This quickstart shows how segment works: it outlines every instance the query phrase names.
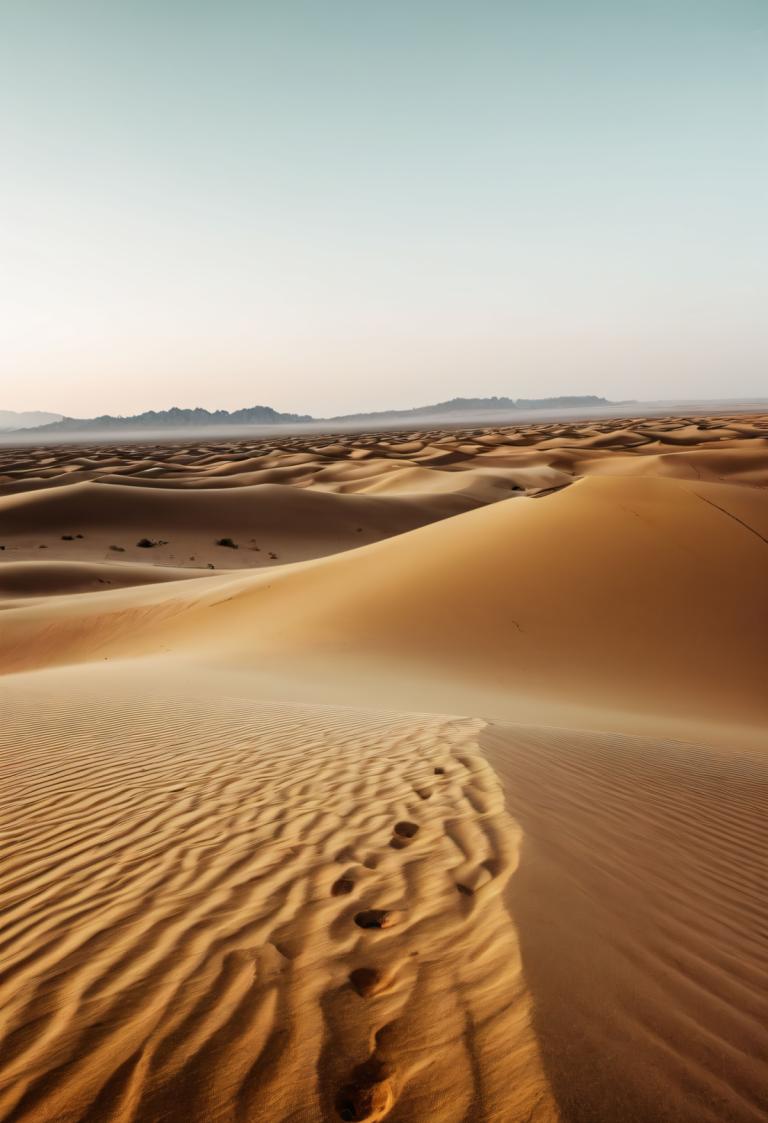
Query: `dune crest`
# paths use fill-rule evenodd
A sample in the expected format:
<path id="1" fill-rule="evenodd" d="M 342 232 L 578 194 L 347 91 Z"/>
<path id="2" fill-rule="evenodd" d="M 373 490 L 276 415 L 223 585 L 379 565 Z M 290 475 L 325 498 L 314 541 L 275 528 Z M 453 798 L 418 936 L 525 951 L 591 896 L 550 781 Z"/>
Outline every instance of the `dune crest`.
<path id="1" fill-rule="evenodd" d="M 517 499 L 465 514 L 356 551 L 263 574 L 104 593 L 97 599 L 52 598 L 43 617 L 34 607 L 6 608 L 6 671 L 60 663 L 174 653 L 289 676 L 301 664 L 307 676 L 339 680 L 335 667 L 344 667 L 344 681 L 375 685 L 380 675 L 408 668 L 436 710 L 444 711 L 458 695 L 469 710 L 512 719 L 518 706 L 538 704 L 539 720 L 548 721 L 548 707 L 566 705 L 727 725 L 760 727 L 767 717 L 762 685 L 768 598 L 764 579 L 768 502 L 761 491 L 675 481 L 600 477 L 541 499 Z M 404 675 L 405 693 L 395 691 L 396 704 L 413 709 Z"/>

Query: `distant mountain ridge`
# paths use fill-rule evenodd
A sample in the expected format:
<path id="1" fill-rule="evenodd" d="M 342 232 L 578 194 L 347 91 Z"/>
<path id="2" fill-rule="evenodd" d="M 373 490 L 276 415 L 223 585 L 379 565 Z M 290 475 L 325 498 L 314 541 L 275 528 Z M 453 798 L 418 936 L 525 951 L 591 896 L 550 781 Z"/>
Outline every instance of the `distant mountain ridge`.
<path id="1" fill-rule="evenodd" d="M 298 424 L 317 422 L 325 423 L 384 422 L 423 417 L 449 417 L 461 414 L 499 414 L 521 410 L 584 408 L 616 404 L 607 399 L 592 395 L 534 399 L 512 399 L 507 397 L 457 398 L 435 404 L 398 410 L 387 410 L 335 416 L 330 418 L 315 418 L 309 415 L 279 412 L 271 407 L 258 405 L 233 411 L 175 407 L 162 411 L 148 411 L 128 417 L 107 415 L 88 419 L 82 419 L 42 414 L 38 416 L 56 419 L 35 425 L 13 425 L 13 432 L 23 431 L 41 435 L 48 434 L 86 433 L 90 431 L 145 431 L 172 429 L 200 429 L 239 426 Z M 0 420 L 6 415 L 0 412 Z"/>
<path id="2" fill-rule="evenodd" d="M 0 432 L 10 432 L 22 429 L 40 427 L 47 424 L 59 422 L 62 418 L 61 413 L 55 413 L 36 411 L 29 411 L 21 412 L 5 410 L 0 410 Z"/>
<path id="3" fill-rule="evenodd" d="M 63 418 L 52 423 L 35 427 L 34 432 L 45 433 L 87 432 L 91 430 L 123 430 L 181 428 L 207 428 L 228 425 L 258 425 L 308 422 L 314 420 L 310 416 L 290 413 L 281 413 L 270 407 L 258 405 L 233 411 L 222 410 L 210 411 L 203 408 L 186 409 L 175 407 L 162 411 L 146 411 L 140 414 L 125 417 L 121 416 L 104 415 L 91 419 Z"/>
<path id="4" fill-rule="evenodd" d="M 536 399 L 514 399 L 507 397 L 465 398 L 461 397 L 430 405 L 398 410 L 390 410 L 344 415 L 326 419 L 332 421 L 354 421 L 372 419 L 379 419 L 383 420 L 424 416 L 436 416 L 463 413 L 505 412 L 504 411 L 591 407 L 616 404 L 607 399 L 593 395 L 583 395 Z"/>

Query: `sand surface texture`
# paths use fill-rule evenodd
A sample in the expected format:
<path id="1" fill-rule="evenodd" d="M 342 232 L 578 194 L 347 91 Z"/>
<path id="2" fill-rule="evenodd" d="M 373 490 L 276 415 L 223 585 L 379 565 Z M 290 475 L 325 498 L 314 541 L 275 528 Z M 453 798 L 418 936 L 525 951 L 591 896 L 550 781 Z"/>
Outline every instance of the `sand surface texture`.
<path id="1" fill-rule="evenodd" d="M 561 1123 L 756 1123 L 768 1119 L 768 417 L 738 415 L 341 436 L 186 444 L 27 448 L 0 450 L 0 1119 L 36 1123 L 193 1121 Z"/>

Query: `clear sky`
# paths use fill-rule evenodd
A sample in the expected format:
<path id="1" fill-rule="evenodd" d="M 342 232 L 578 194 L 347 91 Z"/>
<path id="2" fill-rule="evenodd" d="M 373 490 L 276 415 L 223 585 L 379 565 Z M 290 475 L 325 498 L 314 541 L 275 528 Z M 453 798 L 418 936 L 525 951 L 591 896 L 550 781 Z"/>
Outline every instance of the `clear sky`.
<path id="1" fill-rule="evenodd" d="M 0 408 L 48 409 L 79 416 L 182 405 L 231 408 L 257 403 L 318 414 L 425 403 L 458 395 L 542 396 L 584 392 L 615 398 L 768 395 L 768 3 L 764 0 L 45 0 L 0 0 Z"/>

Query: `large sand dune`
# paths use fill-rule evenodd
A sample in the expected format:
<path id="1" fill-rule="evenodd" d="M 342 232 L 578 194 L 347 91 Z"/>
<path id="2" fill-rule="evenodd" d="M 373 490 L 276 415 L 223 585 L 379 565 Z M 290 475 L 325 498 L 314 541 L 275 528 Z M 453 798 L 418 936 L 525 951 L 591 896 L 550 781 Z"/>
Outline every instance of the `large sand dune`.
<path id="1" fill-rule="evenodd" d="M 761 417 L 721 417 L 389 435 L 182 447 L 6 450 L 0 469 L 2 781 L 0 1119 L 31 1121 L 122 1120 L 420 1120 L 759 1121 L 768 1114 L 766 944 L 768 770 L 765 758 L 768 513 L 768 423 Z"/>

